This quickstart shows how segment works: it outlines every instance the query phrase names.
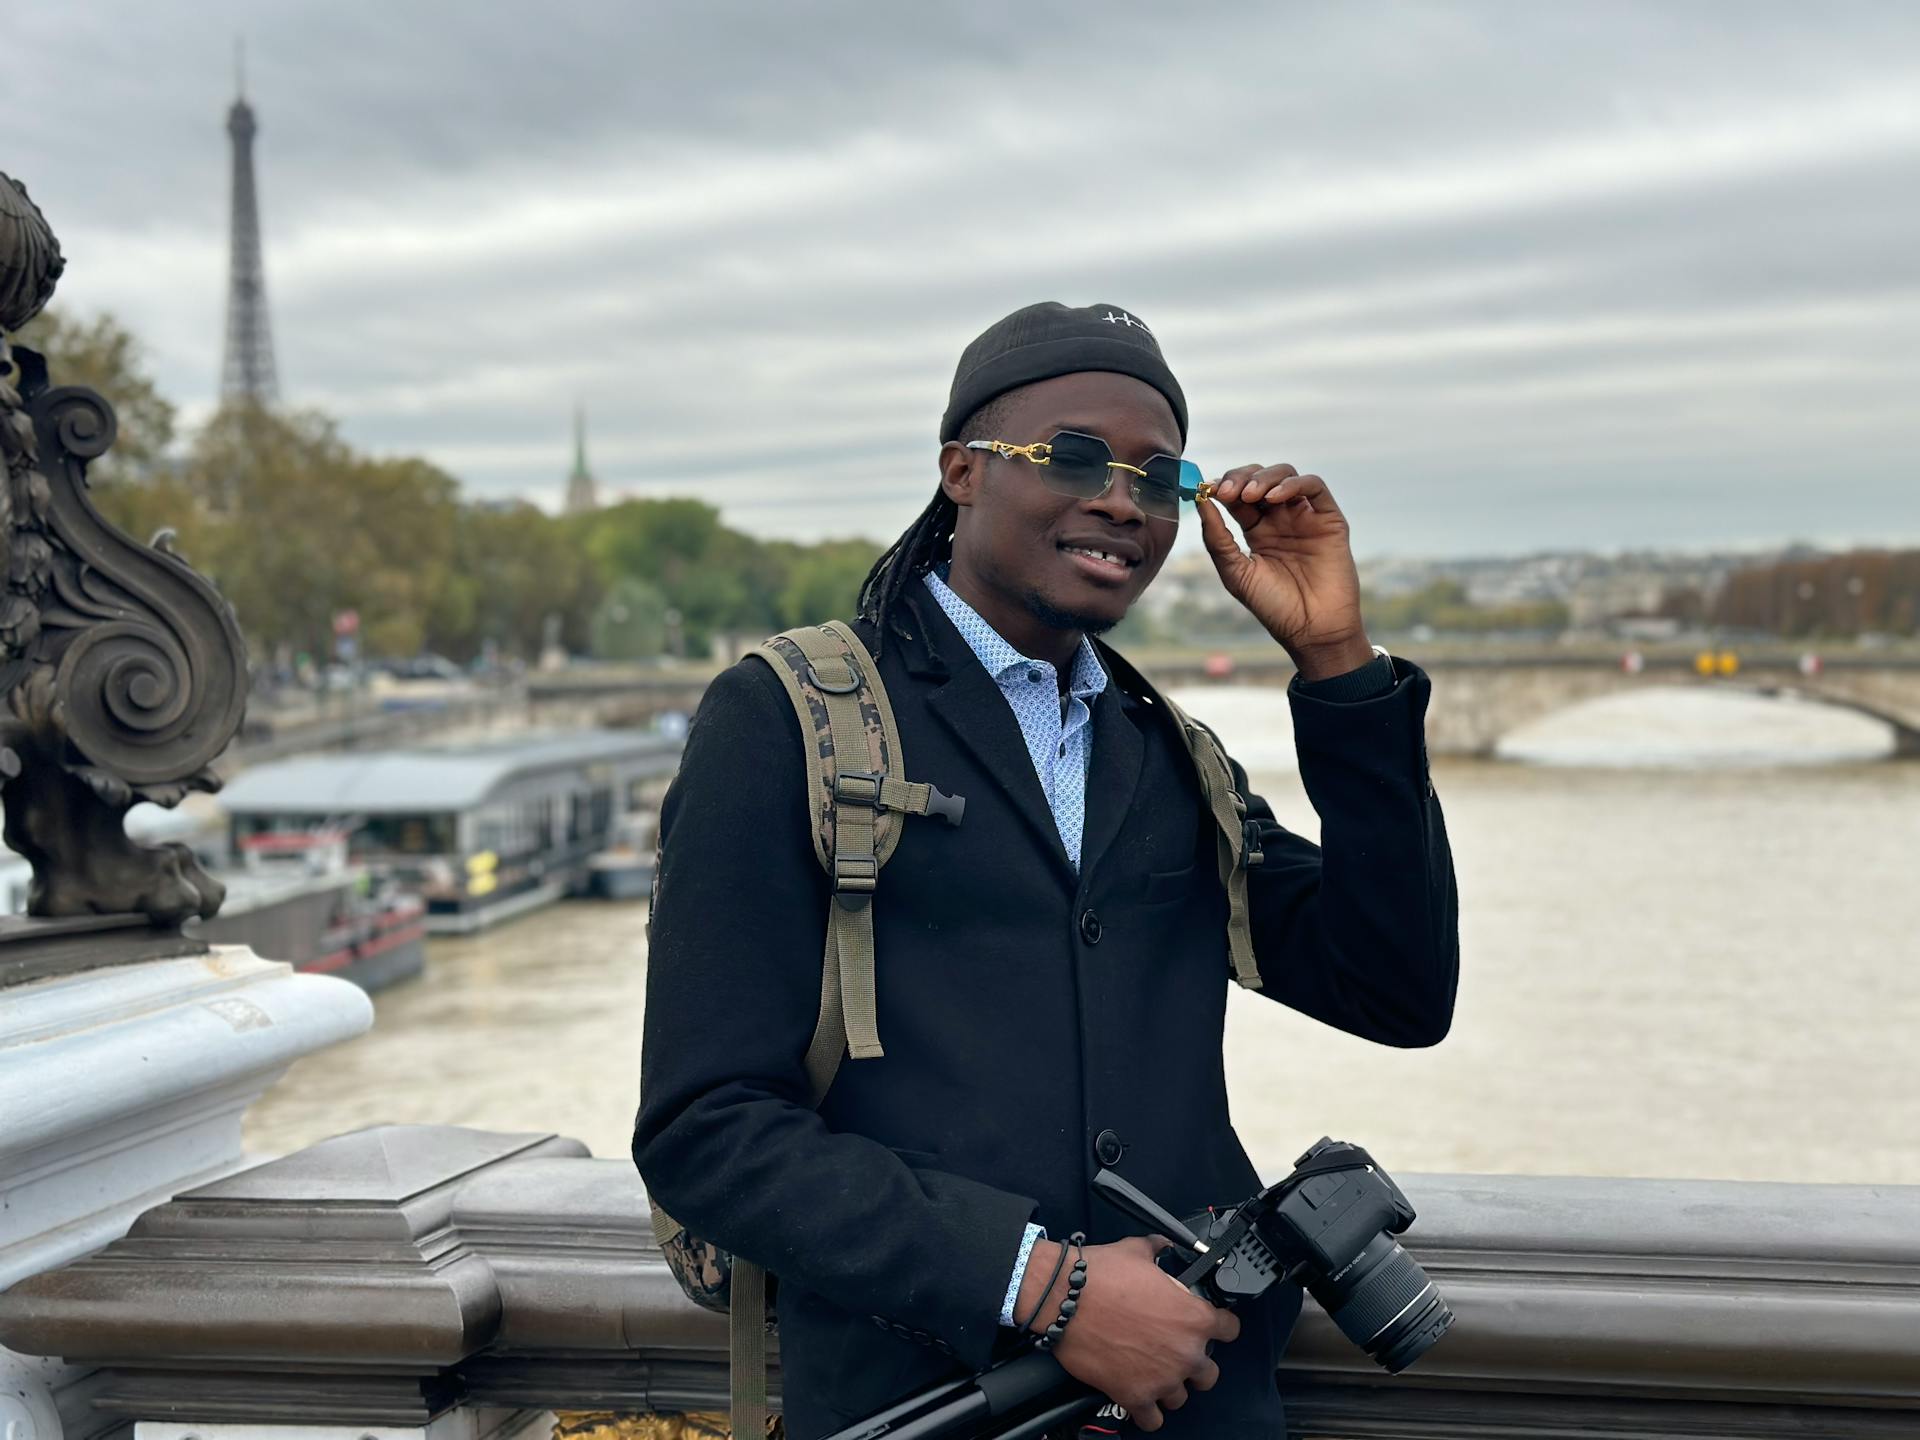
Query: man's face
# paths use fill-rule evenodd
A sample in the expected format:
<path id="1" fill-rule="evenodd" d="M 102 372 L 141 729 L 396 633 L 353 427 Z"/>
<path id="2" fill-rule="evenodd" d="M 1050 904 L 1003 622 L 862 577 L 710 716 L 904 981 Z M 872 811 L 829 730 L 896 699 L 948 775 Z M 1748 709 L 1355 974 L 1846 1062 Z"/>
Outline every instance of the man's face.
<path id="1" fill-rule="evenodd" d="M 1084 500 L 1056 493 L 1044 484 L 1045 469 L 1023 458 L 1004 458 L 985 451 L 964 451 L 965 466 L 953 465 L 950 451 L 943 458 L 943 486 L 959 507 L 953 563 L 998 598 L 1051 627 L 1100 633 L 1115 625 L 1156 575 L 1175 539 L 1178 523 L 1146 516 L 1131 496 L 1131 473 L 1117 470 L 1106 495 Z M 1155 454 L 1180 455 L 1180 434 L 1170 405 L 1156 389 L 1134 378 L 1106 372 L 1084 372 L 1038 382 L 1010 394 L 987 438 L 1024 446 L 1068 429 L 1105 439 L 1117 460 L 1137 466 Z M 1103 551 L 1122 560 L 1119 566 L 1077 551 Z"/>

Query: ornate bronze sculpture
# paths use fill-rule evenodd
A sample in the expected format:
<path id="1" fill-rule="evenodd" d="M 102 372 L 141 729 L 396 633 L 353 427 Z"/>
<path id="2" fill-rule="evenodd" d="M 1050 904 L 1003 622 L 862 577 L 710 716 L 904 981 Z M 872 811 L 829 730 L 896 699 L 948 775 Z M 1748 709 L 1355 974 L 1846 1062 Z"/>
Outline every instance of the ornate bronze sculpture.
<path id="1" fill-rule="evenodd" d="M 142 915 L 159 927 L 215 914 L 225 893 L 182 844 L 139 845 L 125 835 L 124 814 L 138 800 L 173 806 L 189 791 L 219 788 L 211 767 L 240 726 L 248 690 L 244 643 L 230 605 L 179 557 L 128 538 L 101 518 L 88 497 L 86 467 L 113 444 L 116 420 L 110 404 L 89 389 L 51 385 L 43 356 L 7 345 L 7 333 L 31 320 L 50 299 L 64 263 L 49 225 L 18 184 L 0 172 L 0 531 L 9 550 L 0 606 L 0 797 L 5 807 L 5 842 L 33 863 L 30 916 Z"/>

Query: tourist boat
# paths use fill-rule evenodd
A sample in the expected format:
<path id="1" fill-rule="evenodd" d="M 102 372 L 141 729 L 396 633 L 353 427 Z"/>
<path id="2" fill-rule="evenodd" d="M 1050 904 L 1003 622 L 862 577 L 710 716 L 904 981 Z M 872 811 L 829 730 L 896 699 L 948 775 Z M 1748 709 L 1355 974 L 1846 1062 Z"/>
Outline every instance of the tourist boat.
<path id="1" fill-rule="evenodd" d="M 239 841 L 240 867 L 215 872 L 228 891 L 220 912 L 210 920 L 189 922 L 188 931 L 215 942 L 245 944 L 262 957 L 285 960 L 301 971 L 336 974 L 371 992 L 420 974 L 425 966 L 425 902 L 392 879 L 350 862 L 347 830 L 322 824 L 304 832 L 260 833 Z"/>
<path id="2" fill-rule="evenodd" d="M 589 860 L 589 894 L 611 900 L 637 900 L 649 897 L 654 869 L 657 816 L 651 809 L 626 816 L 606 849 Z"/>
<path id="3" fill-rule="evenodd" d="M 221 794 L 237 848 L 262 835 L 301 833 L 323 823 L 345 830 L 350 860 L 423 895 L 429 933 L 465 934 L 564 897 L 595 889 L 595 856 L 614 855 L 613 870 L 632 865 L 622 848 L 631 825 L 652 811 L 678 764 L 683 740 L 677 735 L 643 731 L 588 730 L 529 734 L 454 745 L 301 757 L 249 768 Z"/>
<path id="4" fill-rule="evenodd" d="M 173 811 L 142 803 L 127 814 L 128 835 L 144 844 L 183 843 L 226 892 L 220 911 L 213 919 L 188 921 L 186 932 L 211 941 L 246 945 L 263 958 L 287 962 L 300 971 L 335 974 L 371 991 L 420 974 L 425 964 L 424 901 L 348 860 L 346 834 L 336 827 L 314 827 L 304 832 L 252 836 L 234 851 L 224 814 L 206 796 L 191 796 Z M 25 914 L 32 875 L 32 865 L 19 855 L 0 849 L 0 914 Z"/>

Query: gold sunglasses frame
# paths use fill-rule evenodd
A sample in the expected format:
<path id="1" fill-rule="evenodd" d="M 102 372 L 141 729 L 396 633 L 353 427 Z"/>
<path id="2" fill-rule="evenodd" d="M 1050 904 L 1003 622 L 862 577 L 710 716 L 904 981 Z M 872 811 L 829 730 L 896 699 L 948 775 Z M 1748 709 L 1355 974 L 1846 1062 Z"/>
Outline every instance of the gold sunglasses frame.
<path id="1" fill-rule="evenodd" d="M 988 451 L 1003 458 L 1023 458 L 1037 465 L 1050 464 L 1052 447 L 1049 442 L 1035 442 L 1025 445 L 1017 445 L 999 440 L 977 440 L 964 443 L 968 449 Z M 1110 469 L 1119 469 L 1143 478 L 1148 478 L 1148 471 L 1115 459 L 1105 462 Z M 1196 488 L 1193 498 L 1197 501 L 1211 498 L 1218 482 L 1204 479 Z"/>

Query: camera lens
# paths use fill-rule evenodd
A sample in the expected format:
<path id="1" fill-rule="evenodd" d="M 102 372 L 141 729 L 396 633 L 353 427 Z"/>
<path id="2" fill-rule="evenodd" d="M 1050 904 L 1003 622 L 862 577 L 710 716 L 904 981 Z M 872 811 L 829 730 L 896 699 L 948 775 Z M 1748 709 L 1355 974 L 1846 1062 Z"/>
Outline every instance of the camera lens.
<path id="1" fill-rule="evenodd" d="M 1429 1349 L 1453 1324 L 1453 1314 L 1422 1267 L 1392 1237 L 1383 1232 L 1374 1236 L 1352 1262 L 1333 1276 L 1310 1283 L 1307 1288 L 1345 1335 L 1390 1373 L 1398 1373 Z"/>

